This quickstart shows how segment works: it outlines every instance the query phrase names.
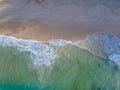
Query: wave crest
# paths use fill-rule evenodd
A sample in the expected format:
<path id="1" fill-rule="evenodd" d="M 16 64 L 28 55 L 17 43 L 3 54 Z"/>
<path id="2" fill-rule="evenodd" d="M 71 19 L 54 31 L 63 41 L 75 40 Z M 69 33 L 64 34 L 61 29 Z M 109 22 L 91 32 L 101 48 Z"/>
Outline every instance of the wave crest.
<path id="1" fill-rule="evenodd" d="M 86 48 L 95 54 L 96 54 L 103 57 L 114 61 L 118 64 L 120 65 L 120 63 L 117 62 L 120 61 L 120 57 L 119 59 L 120 55 L 120 35 L 108 32 L 103 32 L 99 33 L 96 33 L 89 35 L 88 36 L 86 39 L 78 43 L 83 47 Z"/>
<path id="2" fill-rule="evenodd" d="M 21 51 L 25 51 L 30 53 L 31 58 L 33 62 L 33 64 L 38 65 L 50 65 L 53 61 L 54 63 L 55 58 L 57 58 L 58 57 L 57 52 L 58 47 L 59 47 L 70 44 L 73 45 L 74 45 L 80 48 L 84 48 L 97 55 L 104 58 L 109 59 L 115 62 L 119 65 L 120 65 L 119 60 L 120 62 L 119 56 L 120 58 L 120 35 L 115 34 L 113 33 L 104 32 L 100 33 L 96 33 L 89 35 L 83 40 L 75 42 L 73 42 L 65 40 L 60 39 L 58 40 L 53 40 L 46 42 L 45 41 L 41 42 L 34 40 L 28 40 L 18 39 L 13 37 L 2 35 L 0 35 L 0 45 L 5 46 L 12 46 Z"/>

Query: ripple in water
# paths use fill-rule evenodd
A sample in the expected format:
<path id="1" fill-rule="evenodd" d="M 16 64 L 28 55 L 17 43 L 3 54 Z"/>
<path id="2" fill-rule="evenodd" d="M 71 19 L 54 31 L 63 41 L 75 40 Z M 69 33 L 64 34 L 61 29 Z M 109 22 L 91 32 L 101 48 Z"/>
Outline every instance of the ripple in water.
<path id="1" fill-rule="evenodd" d="M 60 40 L 56 41 L 45 42 L 39 42 L 37 43 L 38 45 L 31 43 L 35 41 L 31 41 L 29 40 L 25 40 L 25 42 L 21 44 L 18 39 L 14 40 L 12 42 L 7 39 L 11 37 L 6 37 L 3 42 L 1 37 L 0 43 L 0 90 L 119 90 L 120 88 L 120 72 L 119 67 L 116 63 L 112 61 L 107 58 L 104 58 L 94 53 L 91 53 L 90 50 L 85 49 L 80 46 L 76 44 L 71 42 L 63 41 L 64 43 L 65 44 L 57 43 L 61 45 L 53 44 L 56 42 L 56 43 Z M 47 56 L 51 58 L 49 59 L 42 57 L 44 56 L 39 57 L 40 61 L 36 63 L 43 63 L 41 64 L 34 64 L 34 59 L 36 62 L 36 55 L 44 55 L 46 58 Z M 33 51 L 37 50 L 38 49 L 43 50 L 34 55 L 35 58 L 31 58 L 32 52 Z M 45 60 L 50 62 L 50 64 L 49 65 L 42 62 L 42 60 Z M 46 52 L 47 49 L 47 54 L 41 54 L 40 52 Z M 38 47 L 32 48 L 35 46 L 39 46 L 39 48 L 36 48 Z M 30 51 L 29 47 L 34 50 Z M 15 44 L 17 40 L 18 40 L 17 44 Z M 44 45 L 48 47 L 46 49 Z M 41 44 L 43 45 L 41 48 Z M 54 58 L 52 58 L 52 54 Z M 6 43 L 4 42 L 9 41 Z"/>

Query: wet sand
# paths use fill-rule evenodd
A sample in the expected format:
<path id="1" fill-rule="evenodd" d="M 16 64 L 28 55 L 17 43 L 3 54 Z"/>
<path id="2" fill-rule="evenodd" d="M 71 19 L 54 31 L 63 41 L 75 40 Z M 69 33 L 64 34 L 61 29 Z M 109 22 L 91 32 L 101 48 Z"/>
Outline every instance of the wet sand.
<path id="1" fill-rule="evenodd" d="M 91 34 L 97 32 L 101 32 L 108 31 L 113 32 L 120 33 L 119 26 L 112 26 L 108 25 L 108 26 L 103 24 L 87 23 L 79 23 L 75 24 L 74 22 L 74 24 L 66 23 L 50 23 L 34 21 L 24 22 L 14 21 L 10 21 L 8 22 L 2 22 L 0 25 L 0 34 L 6 34 L 4 35 L 14 36 L 18 38 L 31 39 L 33 39 L 41 41 L 45 41 L 55 39 L 62 39 L 74 41 L 83 39 L 84 38 L 89 34 Z"/>
<path id="2" fill-rule="evenodd" d="M 9 5 L 4 8 L 4 6 L 0 11 L 1 11 L 0 16 L 0 34 L 6 34 L 4 35 L 14 36 L 18 38 L 31 39 L 39 40 L 41 41 L 45 41 L 55 39 L 62 39 L 74 41 L 83 39 L 84 38 L 89 34 L 91 34 L 97 32 L 103 32 L 107 31 L 111 32 L 120 33 L 120 26 L 119 14 L 119 9 L 117 10 L 111 10 L 111 8 L 105 5 L 106 6 L 99 6 L 98 4 L 100 3 L 100 5 L 101 5 L 102 2 L 97 2 L 98 7 L 91 6 L 91 4 L 92 4 L 96 3 L 91 1 L 90 8 L 87 2 L 79 5 L 81 5 L 81 9 L 77 6 L 72 7 L 70 3 L 69 7 L 65 4 L 66 7 L 63 8 L 59 6 L 60 7 L 54 6 L 49 2 L 45 2 L 46 8 L 43 7 L 33 2 L 33 3 L 26 4 L 22 4 L 23 2 L 22 1 L 17 4 L 10 4 L 10 7 Z M 111 3 L 109 4 L 113 6 L 116 5 L 117 7 L 116 3 L 112 4 Z M 60 3 L 61 2 L 56 1 L 59 5 Z M 61 5 L 64 5 L 62 2 L 61 3 Z M 77 4 L 76 2 L 73 3 Z M 23 20 L 18 20 L 21 19 Z M 85 7 L 84 5 L 85 3 Z M 117 15 L 116 13 L 117 11 Z"/>

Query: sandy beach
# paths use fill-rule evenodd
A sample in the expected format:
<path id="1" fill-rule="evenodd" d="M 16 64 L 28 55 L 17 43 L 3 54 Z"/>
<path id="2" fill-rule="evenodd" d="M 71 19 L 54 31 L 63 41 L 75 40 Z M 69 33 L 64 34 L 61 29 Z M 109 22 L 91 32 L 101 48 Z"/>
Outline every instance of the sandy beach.
<path id="1" fill-rule="evenodd" d="M 75 5 L 68 4 L 62 5 L 63 2 L 58 3 L 56 3 L 61 5 L 56 6 L 51 2 L 47 0 L 46 1 L 43 5 L 39 5 L 34 2 L 27 4 L 23 1 L 16 2 L 12 3 L 12 0 L 8 2 L 10 4 L 3 3 L 1 7 L 0 12 L 0 34 L 4 34 L 6 35 L 18 37 L 18 38 L 33 39 L 42 41 L 45 40 L 45 41 L 55 39 L 62 39 L 74 41 L 83 39 L 84 38 L 89 34 L 91 34 L 97 32 L 104 32 L 106 31 L 111 32 L 120 33 L 120 13 L 118 13 L 120 9 L 119 7 L 116 7 L 115 9 L 115 4 L 111 5 L 111 3 L 105 4 L 100 4 L 100 5 L 96 3 L 94 6 L 85 2 L 83 4 L 79 4 L 82 6 L 76 5 L 75 1 L 74 4 Z M 72 3 L 72 1 L 69 2 Z M 117 2 L 116 6 L 118 4 Z M 113 7 L 114 5 L 114 9 Z"/>
<path id="2" fill-rule="evenodd" d="M 90 23 L 80 23 L 79 25 L 75 24 L 71 24 L 67 23 L 68 24 L 58 23 L 60 24 L 52 23 L 44 23 L 32 21 L 28 23 L 29 22 L 22 22 L 24 23 L 18 22 L 11 22 L 11 21 L 6 23 L 2 25 L 1 24 L 0 30 L 0 34 L 6 34 L 4 35 L 14 36 L 18 38 L 31 39 L 39 40 L 41 41 L 45 41 L 55 39 L 63 39 L 68 40 L 75 41 L 83 39 L 89 34 L 91 34 L 97 32 L 111 32 L 120 33 L 119 26 L 115 27 L 117 26 L 113 26 L 107 25 L 109 26 L 105 25 L 107 26 L 101 24 L 99 25 L 95 24 L 91 25 Z"/>
<path id="3" fill-rule="evenodd" d="M 0 0 L 0 90 L 120 90 L 120 0 Z"/>

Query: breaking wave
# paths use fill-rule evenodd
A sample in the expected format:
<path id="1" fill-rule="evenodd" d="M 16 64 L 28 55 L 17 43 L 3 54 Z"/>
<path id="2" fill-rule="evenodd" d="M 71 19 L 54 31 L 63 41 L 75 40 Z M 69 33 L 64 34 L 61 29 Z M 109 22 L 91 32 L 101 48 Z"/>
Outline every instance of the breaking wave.
<path id="1" fill-rule="evenodd" d="M 0 35 L 0 86 L 1 90 L 21 90 L 22 87 L 25 90 L 79 90 L 119 90 L 120 88 L 120 76 L 119 78 L 120 72 L 119 68 L 120 62 L 120 49 L 119 51 L 120 43 L 120 36 L 112 33 L 103 32 L 105 33 L 95 33 L 91 35 L 89 35 L 83 40 L 75 42 L 73 42 L 65 40 L 52 40 L 47 42 L 45 41 L 28 40 L 18 39 L 14 37 L 4 35 Z"/>

